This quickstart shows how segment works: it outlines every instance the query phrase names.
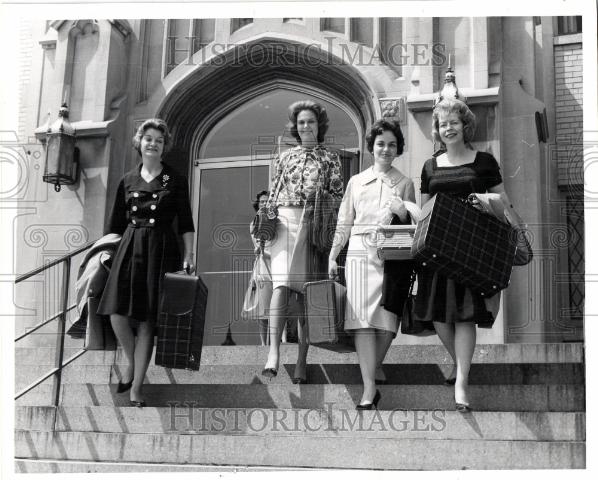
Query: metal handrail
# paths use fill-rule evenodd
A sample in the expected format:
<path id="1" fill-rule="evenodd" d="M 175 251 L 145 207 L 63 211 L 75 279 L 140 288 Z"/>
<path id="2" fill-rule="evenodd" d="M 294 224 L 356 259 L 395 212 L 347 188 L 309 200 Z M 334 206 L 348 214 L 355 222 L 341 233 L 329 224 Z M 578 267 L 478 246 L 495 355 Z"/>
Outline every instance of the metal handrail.
<path id="1" fill-rule="evenodd" d="M 49 378 L 53 376 L 52 402 L 53 407 L 59 405 L 62 376 L 62 369 L 71 363 L 86 352 L 85 348 L 81 350 L 64 362 L 63 363 L 64 351 L 64 343 L 66 331 L 66 319 L 67 313 L 74 309 L 76 305 L 67 306 L 69 297 L 69 288 L 71 269 L 71 261 L 74 256 L 91 248 L 96 241 L 93 241 L 61 257 L 31 271 L 17 277 L 14 284 L 17 284 L 62 263 L 63 267 L 61 310 L 51 317 L 43 321 L 25 333 L 16 338 L 15 342 L 21 340 L 54 320 L 58 319 L 58 334 L 56 338 L 55 367 L 49 372 L 41 376 L 26 388 L 16 394 L 15 401 Z"/>
<path id="2" fill-rule="evenodd" d="M 97 240 L 90 242 L 79 248 L 68 253 L 63 256 L 44 265 L 19 276 L 18 275 L 15 281 L 15 285 L 50 268 L 59 264 L 83 252 L 90 248 L 95 244 Z"/>

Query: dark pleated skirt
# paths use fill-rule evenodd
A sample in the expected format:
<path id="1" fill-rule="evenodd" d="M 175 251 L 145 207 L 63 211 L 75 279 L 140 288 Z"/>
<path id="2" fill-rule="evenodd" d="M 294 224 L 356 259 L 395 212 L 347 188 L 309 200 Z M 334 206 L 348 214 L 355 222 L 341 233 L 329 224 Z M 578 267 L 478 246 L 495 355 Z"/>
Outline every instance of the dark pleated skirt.
<path id="1" fill-rule="evenodd" d="M 447 323 L 468 322 L 473 322 L 478 326 L 484 328 L 491 328 L 494 322 L 494 316 L 487 311 L 484 297 L 474 293 L 468 288 L 455 281 L 428 269 L 424 269 L 417 274 L 418 287 L 417 294 L 414 303 L 414 316 L 421 321 L 434 321 Z"/>
<path id="2" fill-rule="evenodd" d="M 176 236 L 172 228 L 135 228 L 128 226 L 123 235 L 121 242 L 113 260 L 109 276 L 98 309 L 99 314 L 118 314 L 130 317 L 138 321 L 148 321 L 155 325 L 159 299 L 163 279 L 165 272 L 173 272 L 181 269 L 181 259 Z"/>

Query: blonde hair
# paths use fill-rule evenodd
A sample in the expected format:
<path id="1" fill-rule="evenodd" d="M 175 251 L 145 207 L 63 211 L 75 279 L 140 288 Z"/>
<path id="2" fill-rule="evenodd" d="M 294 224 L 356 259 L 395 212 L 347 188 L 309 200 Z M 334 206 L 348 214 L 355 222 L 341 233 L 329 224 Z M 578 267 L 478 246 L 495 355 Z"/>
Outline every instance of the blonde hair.
<path id="1" fill-rule="evenodd" d="M 445 99 L 438 103 L 434 108 L 432 117 L 433 119 L 433 129 L 432 134 L 435 141 L 442 143 L 439 132 L 439 118 L 441 114 L 446 114 L 457 113 L 463 125 L 463 139 L 466 144 L 473 140 L 476 128 L 476 117 L 465 103 L 456 99 Z"/>

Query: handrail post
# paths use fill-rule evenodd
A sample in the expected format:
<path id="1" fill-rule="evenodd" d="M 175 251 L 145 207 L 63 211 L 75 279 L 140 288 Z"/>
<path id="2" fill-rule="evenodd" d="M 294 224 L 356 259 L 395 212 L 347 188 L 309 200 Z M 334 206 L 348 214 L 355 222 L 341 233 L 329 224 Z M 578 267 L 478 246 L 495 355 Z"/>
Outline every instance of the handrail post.
<path id="1" fill-rule="evenodd" d="M 71 261 L 71 257 L 67 257 L 64 261 L 62 285 L 62 295 L 61 314 L 58 319 L 55 358 L 55 367 L 59 369 L 54 376 L 52 396 L 54 406 L 57 407 L 59 405 L 62 374 L 62 365 L 64 354 L 64 344 L 66 325 L 66 318 L 68 306 Z"/>

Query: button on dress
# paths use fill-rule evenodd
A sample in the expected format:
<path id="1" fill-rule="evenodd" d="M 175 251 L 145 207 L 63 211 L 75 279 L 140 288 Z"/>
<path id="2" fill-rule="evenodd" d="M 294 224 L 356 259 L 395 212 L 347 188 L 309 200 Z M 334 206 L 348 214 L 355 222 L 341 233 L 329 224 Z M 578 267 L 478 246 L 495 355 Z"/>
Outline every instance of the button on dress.
<path id="1" fill-rule="evenodd" d="M 175 218 L 177 221 L 179 234 L 194 231 L 188 188 L 186 178 L 176 173 L 170 166 L 163 164 L 163 171 L 148 183 L 140 175 L 141 164 L 126 174 L 119 183 L 106 233 L 117 233 L 122 235 L 122 239 L 114 258 L 105 289 L 98 308 L 100 314 L 118 314 L 130 317 L 138 321 L 149 321 L 155 323 L 162 280 L 166 272 L 173 272 L 182 269 L 182 260 L 174 227 Z"/>

